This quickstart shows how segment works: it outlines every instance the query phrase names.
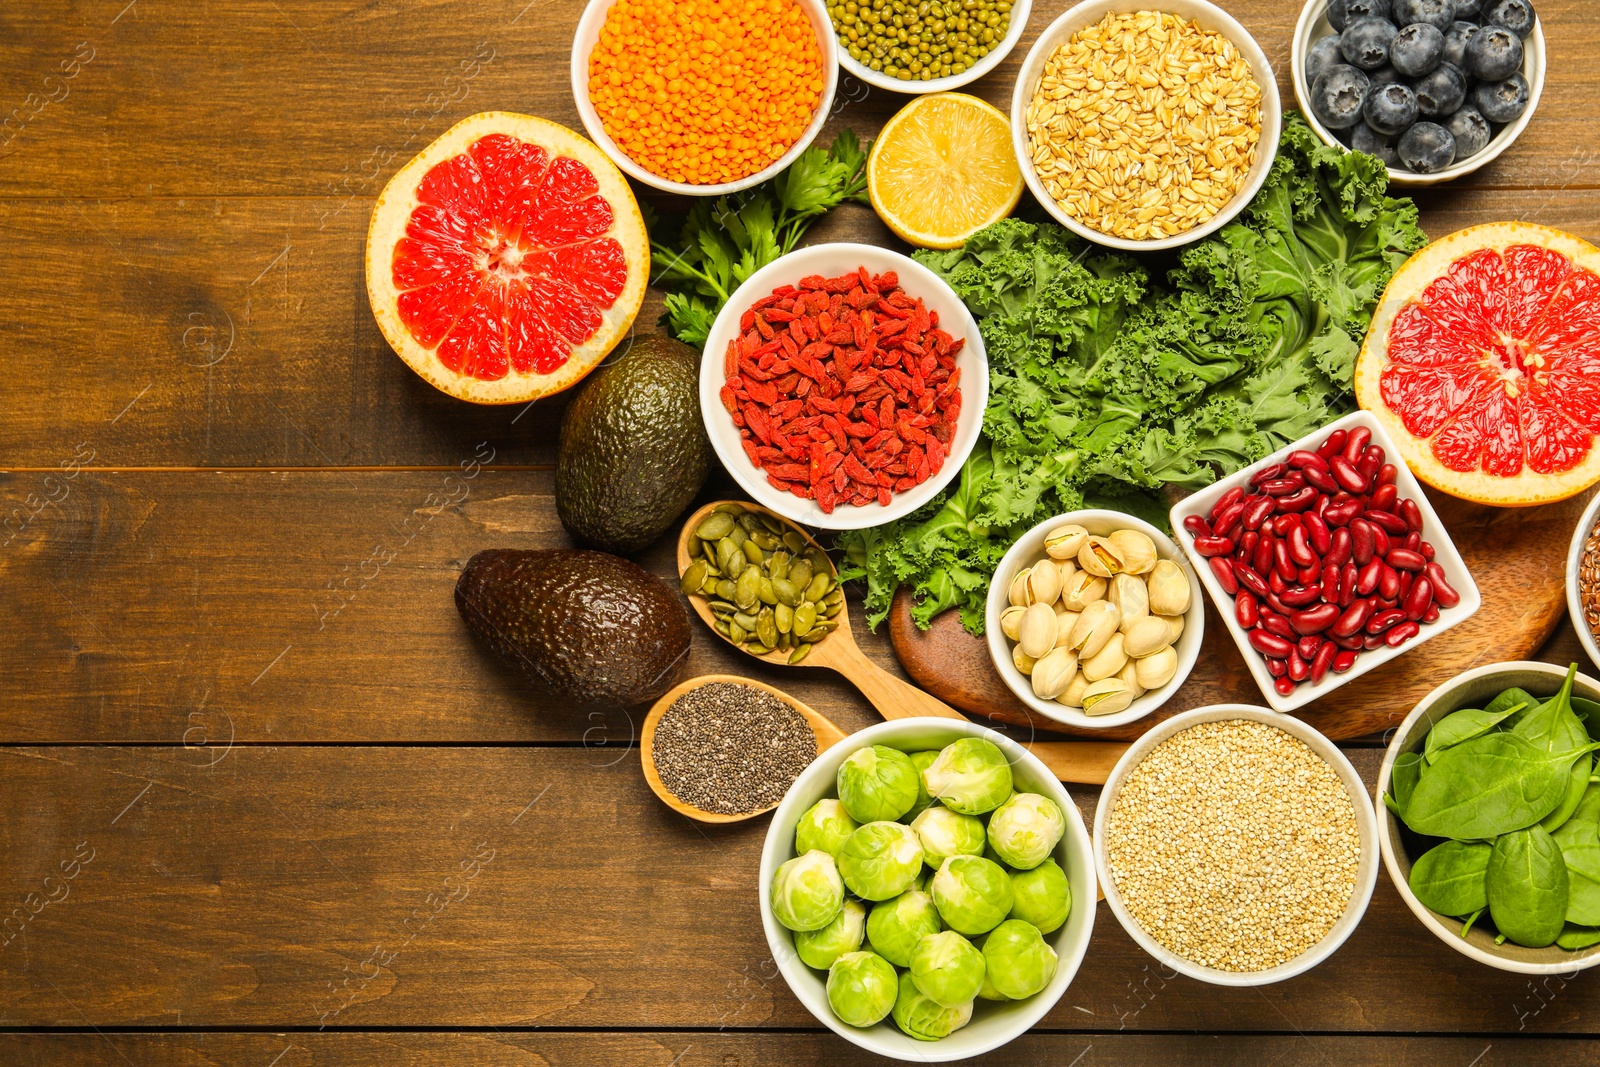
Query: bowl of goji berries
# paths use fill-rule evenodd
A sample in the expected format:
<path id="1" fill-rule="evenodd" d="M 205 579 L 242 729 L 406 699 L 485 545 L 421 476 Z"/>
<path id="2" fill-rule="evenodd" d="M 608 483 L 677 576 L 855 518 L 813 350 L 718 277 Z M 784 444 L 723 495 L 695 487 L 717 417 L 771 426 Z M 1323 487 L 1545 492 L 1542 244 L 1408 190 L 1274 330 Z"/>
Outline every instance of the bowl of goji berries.
<path id="1" fill-rule="evenodd" d="M 735 292 L 712 325 L 701 368 L 700 399 L 708 436 L 726 468 L 754 500 L 798 524 L 836 530 L 868 528 L 904 517 L 935 497 L 956 476 L 977 442 L 987 399 L 988 367 L 978 325 L 954 291 L 932 271 L 904 255 L 864 244 L 828 243 L 794 251 L 756 272 Z"/>

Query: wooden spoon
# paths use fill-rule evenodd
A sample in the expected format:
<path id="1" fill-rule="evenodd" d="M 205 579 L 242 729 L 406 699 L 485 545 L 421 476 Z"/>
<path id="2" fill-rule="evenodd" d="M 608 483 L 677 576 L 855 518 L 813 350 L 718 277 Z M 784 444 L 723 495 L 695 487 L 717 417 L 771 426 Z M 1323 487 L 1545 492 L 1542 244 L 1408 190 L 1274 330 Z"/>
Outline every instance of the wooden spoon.
<path id="1" fill-rule="evenodd" d="M 709 823 L 730 823 L 744 821 L 772 810 L 781 800 L 756 810 L 735 814 L 709 812 L 680 800 L 661 782 L 653 757 L 653 744 L 656 728 L 664 712 L 683 695 L 709 683 L 724 682 L 756 688 L 772 695 L 785 703 L 805 718 L 815 734 L 818 755 L 848 736 L 827 719 L 804 703 L 776 688 L 754 679 L 732 675 L 714 674 L 694 678 L 681 683 L 659 698 L 647 714 L 642 726 L 640 744 L 643 773 L 649 786 L 667 806 L 687 817 Z"/>
<path id="2" fill-rule="evenodd" d="M 815 644 L 801 665 L 832 668 L 853 683 L 885 719 L 927 716 L 966 719 L 959 711 L 881 668 L 861 651 L 852 634 L 847 609 L 835 616 L 839 628 Z M 1033 742 L 1027 746 L 1062 781 L 1084 784 L 1102 784 L 1128 745 L 1108 742 Z M 677 548 L 677 565 L 680 578 L 693 561 L 688 543 L 701 522 L 723 504 L 733 503 L 749 511 L 771 516 L 788 528 L 796 530 L 809 545 L 828 555 L 803 528 L 759 505 L 742 501 L 714 501 L 692 514 L 682 528 Z M 745 652 L 714 627 L 716 620 L 705 597 L 695 595 L 688 598 L 692 609 L 718 637 Z M 756 658 L 778 666 L 788 666 L 788 651 L 776 650 Z M 837 580 L 837 572 L 829 557 L 829 572 Z"/>

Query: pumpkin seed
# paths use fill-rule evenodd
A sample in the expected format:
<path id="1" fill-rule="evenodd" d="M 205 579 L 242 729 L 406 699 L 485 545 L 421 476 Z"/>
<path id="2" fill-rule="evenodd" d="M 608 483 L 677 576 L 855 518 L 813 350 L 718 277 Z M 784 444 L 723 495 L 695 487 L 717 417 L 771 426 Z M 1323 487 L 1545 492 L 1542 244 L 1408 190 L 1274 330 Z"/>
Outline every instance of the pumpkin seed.
<path id="1" fill-rule="evenodd" d="M 734 581 L 726 578 L 722 578 L 717 581 L 715 587 L 715 594 L 722 599 L 731 601 L 734 597 L 736 592 L 736 585 Z"/>
<path id="2" fill-rule="evenodd" d="M 680 580 L 680 591 L 686 596 L 699 592 L 707 579 L 709 571 L 709 564 L 703 559 L 690 565 Z"/>
<path id="3" fill-rule="evenodd" d="M 723 615 L 730 615 L 735 613 L 737 609 L 735 605 L 729 602 L 721 600 L 709 600 L 707 604 L 714 614 Z"/>
<path id="4" fill-rule="evenodd" d="M 793 609 L 792 624 L 792 630 L 797 633 L 805 633 L 810 631 L 815 625 L 818 615 L 816 606 L 809 602 L 804 602 L 797 607 Z"/>
<path id="5" fill-rule="evenodd" d="M 783 533 L 781 538 L 784 544 L 794 555 L 800 555 L 806 546 L 806 541 L 798 531 L 788 530 Z"/>
<path id="6" fill-rule="evenodd" d="M 762 579 L 757 567 L 749 567 L 739 577 L 736 587 L 735 601 L 742 609 L 753 610 L 758 602 Z"/>
<path id="7" fill-rule="evenodd" d="M 728 535 L 735 528 L 735 519 L 726 512 L 715 512 L 705 518 L 695 530 L 696 536 L 709 540 L 718 540 Z"/>
<path id="8" fill-rule="evenodd" d="M 769 605 L 775 605 L 778 601 L 775 585 L 771 579 L 763 575 L 759 578 L 758 587 L 758 595 L 761 602 Z"/>
<path id="9" fill-rule="evenodd" d="M 775 649 L 756 642 L 752 642 L 746 646 L 745 651 L 754 656 L 764 656 L 769 654 Z"/>
<path id="10" fill-rule="evenodd" d="M 749 563 L 758 565 L 762 563 L 764 558 L 763 553 L 765 547 L 756 540 L 756 535 L 752 534 L 751 538 L 743 543 L 740 547 Z"/>
<path id="11" fill-rule="evenodd" d="M 770 646 L 777 646 L 777 630 L 773 609 L 764 607 L 758 616 L 757 621 L 757 635 L 763 644 Z"/>
<path id="12" fill-rule="evenodd" d="M 833 586 L 833 578 L 827 573 L 818 570 L 811 579 L 805 590 L 805 600 L 820 601 L 831 594 Z"/>
<path id="13" fill-rule="evenodd" d="M 772 556 L 767 560 L 767 570 L 768 576 L 775 580 L 788 578 L 791 556 L 785 551 L 779 550 L 773 552 Z"/>
<path id="14" fill-rule="evenodd" d="M 747 631 L 736 622 L 730 622 L 728 628 L 725 632 L 730 641 L 736 644 L 743 644 L 747 639 L 748 635 Z"/>
<path id="15" fill-rule="evenodd" d="M 774 577 L 771 581 L 773 591 L 778 603 L 785 604 L 793 607 L 802 602 L 801 590 L 797 589 L 793 583 L 782 577 Z"/>
<path id="16" fill-rule="evenodd" d="M 803 591 L 807 590 L 814 574 L 814 569 L 809 559 L 797 559 L 790 566 L 786 577 L 799 589 Z"/>
<path id="17" fill-rule="evenodd" d="M 788 658 L 788 664 L 793 665 L 801 663 L 808 655 L 812 647 L 811 643 L 802 643 L 795 647 Z"/>
<path id="18" fill-rule="evenodd" d="M 774 610 L 774 615 L 778 631 L 782 634 L 787 635 L 791 632 L 795 609 L 781 602 Z"/>
<path id="19" fill-rule="evenodd" d="M 758 615 L 750 612 L 740 612 L 733 615 L 733 620 L 744 629 L 751 632 L 756 631 Z"/>

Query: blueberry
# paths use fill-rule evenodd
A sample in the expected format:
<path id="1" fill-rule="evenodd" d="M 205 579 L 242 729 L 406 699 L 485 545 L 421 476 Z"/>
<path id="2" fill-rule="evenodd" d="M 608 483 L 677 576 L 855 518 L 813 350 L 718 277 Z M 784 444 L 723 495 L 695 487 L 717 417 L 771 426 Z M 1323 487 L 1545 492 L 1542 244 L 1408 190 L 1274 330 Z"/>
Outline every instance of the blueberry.
<path id="1" fill-rule="evenodd" d="M 1446 128 L 1435 123 L 1424 121 L 1415 124 L 1401 136 L 1397 146 L 1397 153 L 1404 167 L 1416 173 L 1423 174 L 1435 173 L 1450 166 L 1455 159 L 1456 147 L 1454 138 Z"/>
<path id="2" fill-rule="evenodd" d="M 1509 123 L 1517 119 L 1526 111 L 1530 98 L 1529 84 L 1521 74 L 1517 73 L 1502 81 L 1491 83 L 1481 83 L 1473 89 L 1473 103 L 1488 121 L 1499 124 Z"/>
<path id="3" fill-rule="evenodd" d="M 1364 16 L 1350 21 L 1341 35 L 1341 51 L 1347 62 L 1365 70 L 1373 70 L 1388 62 L 1388 46 L 1398 32 L 1393 23 L 1381 18 Z"/>
<path id="4" fill-rule="evenodd" d="M 1465 51 L 1466 73 L 1482 81 L 1501 81 L 1522 68 L 1524 57 L 1523 42 L 1513 32 L 1502 26 L 1491 25 L 1484 27 L 1468 41 Z M 1349 49 L 1344 52 L 1349 57 Z"/>
<path id="5" fill-rule="evenodd" d="M 1440 67 L 1411 83 L 1417 95 L 1419 115 L 1430 118 L 1449 115 L 1461 107 L 1467 95 L 1468 85 L 1467 79 L 1460 69 L 1448 63 L 1441 63 Z"/>
<path id="6" fill-rule="evenodd" d="M 1317 79 L 1312 88 L 1312 108 L 1317 118 L 1329 129 L 1346 129 L 1361 121 L 1363 102 L 1369 87 L 1369 79 L 1361 70 L 1346 64 L 1338 64 L 1328 69 Z"/>
<path id="7" fill-rule="evenodd" d="M 1419 23 L 1431 24 L 1442 32 L 1447 29 L 1456 18 L 1454 0 L 1394 0 L 1392 7 L 1392 19 L 1397 25 L 1404 26 Z"/>
<path id="8" fill-rule="evenodd" d="M 1313 84 L 1322 73 L 1333 66 L 1344 62 L 1339 46 L 1340 34 L 1330 34 L 1319 39 L 1307 52 L 1305 63 L 1306 79 L 1308 84 Z"/>
<path id="9" fill-rule="evenodd" d="M 1371 17 L 1388 18 L 1390 13 L 1390 0 L 1331 0 L 1327 13 L 1330 24 L 1335 31 L 1342 31 L 1350 21 L 1360 17 Z"/>
<path id="10" fill-rule="evenodd" d="M 1337 32 L 1343 29 L 1348 20 L 1348 15 L 1345 9 L 1346 0 L 1330 0 L 1326 13 L 1327 18 L 1332 29 Z"/>
<path id="11" fill-rule="evenodd" d="M 1404 78 L 1390 65 L 1386 64 L 1378 69 L 1367 72 L 1371 89 L 1384 85 L 1405 82 Z"/>
<path id="12" fill-rule="evenodd" d="M 1363 115 L 1366 125 L 1378 133 L 1390 136 L 1397 136 L 1405 132 L 1418 119 L 1418 105 L 1415 93 L 1409 86 L 1397 83 L 1383 86 L 1368 93 L 1363 106 Z"/>
<path id="13" fill-rule="evenodd" d="M 1477 23 L 1483 21 L 1482 8 L 1482 0 L 1455 0 L 1455 19 Z"/>
<path id="14" fill-rule="evenodd" d="M 1429 23 L 1414 23 L 1401 28 L 1390 44 L 1389 55 L 1394 69 L 1404 76 L 1414 78 L 1425 74 L 1436 68 L 1443 59 L 1445 36 L 1443 32 Z"/>
<path id="15" fill-rule="evenodd" d="M 1355 151 L 1378 157 L 1387 166 L 1399 166 L 1399 159 L 1396 149 L 1396 138 L 1378 133 L 1362 122 L 1353 128 L 1350 144 Z"/>
<path id="16" fill-rule="evenodd" d="M 1535 13 L 1529 0 L 1495 0 L 1484 9 L 1483 19 L 1487 23 L 1508 29 L 1522 39 L 1526 39 L 1531 33 L 1535 24 Z"/>
<path id="17" fill-rule="evenodd" d="M 1479 26 L 1473 23 L 1464 21 L 1456 21 L 1445 35 L 1442 57 L 1442 61 L 1452 64 L 1459 68 L 1464 68 L 1466 44 L 1479 30 Z"/>
<path id="18" fill-rule="evenodd" d="M 1445 121 L 1444 126 L 1455 139 L 1457 159 L 1465 159 L 1481 151 L 1493 136 L 1489 124 L 1479 109 L 1469 104 L 1456 111 Z"/>

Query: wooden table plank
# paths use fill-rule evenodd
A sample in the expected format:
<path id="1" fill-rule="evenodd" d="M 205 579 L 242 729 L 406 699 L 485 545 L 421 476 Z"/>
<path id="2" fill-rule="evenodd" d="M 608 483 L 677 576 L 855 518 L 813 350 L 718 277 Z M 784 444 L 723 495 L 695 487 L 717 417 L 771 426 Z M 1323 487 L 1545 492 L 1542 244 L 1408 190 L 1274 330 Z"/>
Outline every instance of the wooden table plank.
<path id="1" fill-rule="evenodd" d="M 7 858 L 2 899 L 29 919 L 0 952 L 0 1027 L 364 1027 L 761 1028 L 814 1025 L 774 970 L 759 921 L 754 876 L 768 821 L 704 828 L 671 813 L 650 795 L 633 760 L 578 748 L 462 749 L 236 747 L 209 767 L 194 765 L 211 754 L 168 748 L 11 748 L 0 750 L 0 846 Z M 1072 1031 L 1434 1032 L 1584 1033 L 1600 1005 L 1600 987 L 1586 974 L 1535 998 L 1527 978 L 1469 964 L 1416 922 L 1384 880 L 1362 924 L 1336 956 L 1302 978 L 1259 989 L 1221 989 L 1162 974 L 1101 907 L 1085 966 L 1045 1026 Z M 1351 750 L 1364 777 L 1374 778 L 1382 750 Z M 63 880 L 61 864 L 77 857 L 76 878 Z M 1075 795 L 1091 817 L 1094 792 Z"/>
<path id="2" fill-rule="evenodd" d="M 710 1067 L 886 1064 L 892 1062 L 860 1052 L 831 1034 L 812 1032 L 773 1034 L 740 1032 L 570 1033 L 247 1033 L 155 1034 L 107 1032 L 100 1034 L 0 1034 L 0 1057 L 16 1067 L 220 1067 L 270 1063 L 275 1067 L 434 1067 L 442 1063 L 469 1063 L 477 1067 L 615 1067 Z M 1465 1036 L 1244 1035 L 1054 1034 L 1035 1030 L 980 1060 L 991 1067 L 1035 1067 L 1040 1064 L 1139 1067 L 1231 1067 L 1244 1063 L 1266 1067 L 1294 1067 L 1309 1061 L 1329 1067 L 1437 1067 L 1442 1064 L 1482 1067 L 1563 1067 L 1595 1054 L 1594 1041 Z"/>
<path id="3" fill-rule="evenodd" d="M 17 7 L 0 15 L 0 99 L 21 110 L 9 128 L 20 131 L 0 151 L 0 196 L 197 197 L 224 195 L 371 196 L 406 159 L 459 118 L 486 109 L 522 110 L 579 128 L 568 75 L 572 34 L 584 5 L 580 0 L 445 0 L 425 5 L 374 5 L 351 0 L 236 0 L 200 5 L 84 0 L 80 3 Z M 1600 58 L 1591 45 L 1600 33 L 1600 8 L 1583 0 L 1543 0 L 1538 6 L 1550 52 L 1548 82 L 1538 115 L 1513 150 L 1464 184 L 1545 188 L 1582 179 L 1582 169 L 1599 157 L 1590 147 L 1588 106 L 1600 91 Z M 1301 4 L 1269 0 L 1232 0 L 1228 9 L 1258 38 L 1279 76 L 1280 91 L 1290 104 L 1289 43 Z M 1016 71 L 1036 35 L 1070 4 L 1059 2 L 1036 8 L 1022 42 L 996 70 L 967 88 L 1008 112 Z M 905 99 L 849 81 L 838 103 L 844 122 L 875 131 Z M 77 74 L 64 80 L 61 64 L 77 57 Z"/>

